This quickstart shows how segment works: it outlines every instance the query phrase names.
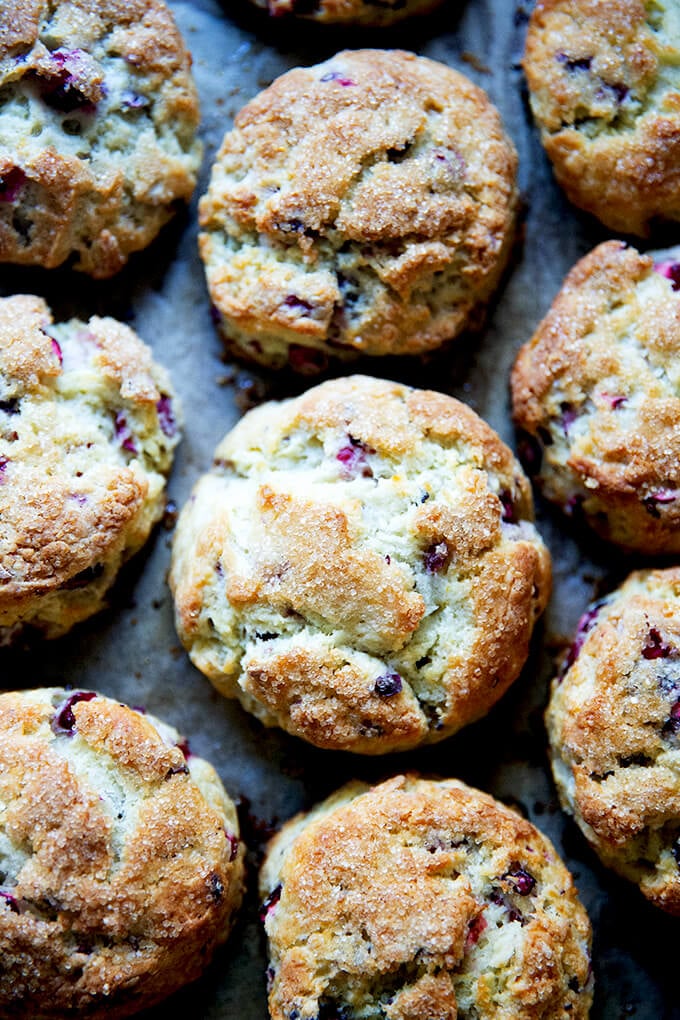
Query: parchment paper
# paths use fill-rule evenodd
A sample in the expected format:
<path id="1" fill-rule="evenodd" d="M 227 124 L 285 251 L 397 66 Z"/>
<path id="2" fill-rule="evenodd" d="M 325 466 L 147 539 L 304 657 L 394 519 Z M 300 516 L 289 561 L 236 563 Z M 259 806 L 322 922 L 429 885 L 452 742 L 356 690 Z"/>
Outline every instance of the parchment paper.
<path id="1" fill-rule="evenodd" d="M 570 636 L 589 599 L 636 564 L 569 533 L 560 517 L 538 502 L 539 525 L 555 559 L 554 597 L 522 678 L 487 718 L 432 749 L 374 759 L 319 751 L 277 730 L 265 730 L 236 704 L 223 700 L 190 664 L 175 635 L 167 585 L 172 513 L 143 552 L 126 570 L 111 599 L 111 609 L 57 642 L 0 652 L 0 685 L 5 689 L 60 683 L 93 688 L 166 718 L 188 736 L 192 750 L 214 762 L 232 796 L 247 799 L 246 836 L 254 849 L 269 827 L 318 800 L 352 776 L 374 781 L 406 768 L 461 778 L 517 806 L 554 841 L 573 873 L 596 932 L 593 956 L 596 984 L 593 1020 L 680 1018 L 674 969 L 680 922 L 647 905 L 636 889 L 603 869 L 574 825 L 560 813 L 548 769 L 542 715 L 555 654 Z M 387 31 L 362 32 L 269 21 L 245 1 L 170 2 L 191 51 L 202 102 L 205 157 L 197 195 L 205 192 L 212 156 L 238 108 L 275 77 L 294 65 L 316 63 L 345 46 L 401 46 L 451 64 L 487 90 L 499 108 L 520 155 L 520 183 L 525 202 L 523 236 L 485 330 L 424 365 L 401 360 L 358 364 L 361 371 L 444 390 L 470 403 L 513 446 L 508 409 L 508 375 L 516 350 L 532 333 L 574 261 L 608 235 L 567 203 L 554 182 L 529 116 L 520 64 L 528 7 L 509 0 L 450 0 L 437 15 Z M 196 199 L 191 207 L 113 281 L 95 283 L 73 272 L 0 268 L 0 293 L 33 292 L 47 297 L 57 318 L 110 314 L 129 321 L 171 371 L 184 405 L 185 433 L 169 489 L 170 499 L 181 506 L 198 475 L 209 466 L 215 445 L 251 401 L 296 392 L 312 383 L 227 364 L 209 315 L 209 302 L 196 246 Z M 150 1020 L 172 1015 L 208 1020 L 266 1020 L 265 953 L 257 919 L 256 875 L 251 867 L 249 895 L 232 938 L 203 979 L 148 1014 Z"/>

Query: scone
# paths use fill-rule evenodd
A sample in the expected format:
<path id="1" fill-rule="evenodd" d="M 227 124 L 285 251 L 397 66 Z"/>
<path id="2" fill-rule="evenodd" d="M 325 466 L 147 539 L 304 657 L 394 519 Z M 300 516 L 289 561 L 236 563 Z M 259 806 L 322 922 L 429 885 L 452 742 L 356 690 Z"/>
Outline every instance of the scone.
<path id="1" fill-rule="evenodd" d="M 544 147 L 553 165 L 557 179 L 574 204 L 594 215 L 612 230 L 646 235 L 656 219 L 680 220 L 680 9 L 675 1 L 615 0 L 606 4 L 589 0 L 538 0 L 530 21 L 524 59 L 532 109 L 540 129 Z"/>
<path id="2" fill-rule="evenodd" d="M 634 572 L 616 592 L 591 606 L 581 620 L 575 641 L 566 659 L 564 673 L 555 680 L 546 718 L 550 741 L 553 771 L 563 808 L 572 815 L 603 862 L 637 885 L 650 901 L 670 913 L 680 916 L 680 568 Z"/>
<path id="3" fill-rule="evenodd" d="M 487 1020 L 585 1020 L 593 994 L 589 960 L 590 926 L 569 874 L 549 841 L 527 821 L 491 797 L 454 780 L 432 781 L 401 775 L 372 788 L 352 782 L 309 812 L 288 822 L 270 844 L 261 874 L 262 915 L 269 943 L 269 1009 L 272 1020 L 316 1020 L 321 1017 L 372 1020 L 454 1020 L 463 1016 Z"/>
<path id="4" fill-rule="evenodd" d="M 225 696 L 236 698 L 267 725 L 276 725 L 319 746 L 375 754 L 437 741 L 484 714 L 517 677 L 525 661 L 534 622 L 548 601 L 550 582 L 550 557 L 534 526 L 530 486 L 513 454 L 471 409 L 448 396 L 356 375 L 322 384 L 295 399 L 265 404 L 247 414 L 217 448 L 213 469 L 200 480 L 180 517 L 175 535 L 170 581 L 175 597 L 178 633 L 193 662 Z"/>
<path id="5" fill-rule="evenodd" d="M 485 304 L 497 282 L 509 251 L 516 206 L 516 154 L 487 95 L 460 74 L 439 63 L 401 51 L 361 50 L 342 52 L 321 65 L 289 71 L 246 105 L 225 137 L 215 163 L 208 193 L 200 203 L 200 248 L 221 334 L 232 353 L 277 368 L 286 365 L 310 373 L 322 366 L 328 356 L 415 354 L 436 348 L 459 333 Z"/>
<path id="6" fill-rule="evenodd" d="M 211 764 L 190 754 L 175 729 L 94 692 L 45 689 L 0 695 L 0 994 L 0 1015 L 21 1020 L 62 1020 L 65 1016 L 102 1020 L 118 1020 L 153 1004 L 202 974 L 217 946 L 226 939 L 242 893 L 243 855 L 235 809 Z"/>
<path id="7" fill-rule="evenodd" d="M 179 200 L 187 200 L 193 192 L 202 151 L 195 137 L 199 119 L 197 95 L 190 71 L 191 58 L 163 0 L 18 0 L 0 5 L 0 261 L 56 267 L 69 260 L 75 268 L 103 278 L 120 270 L 132 252 L 146 247 L 170 218 Z"/>
<path id="8" fill-rule="evenodd" d="M 520 350 L 512 375 L 513 412 L 516 425 L 522 430 L 522 457 L 529 473 L 534 474 L 545 495 L 573 516 L 584 520 L 603 538 L 624 548 L 648 554 L 680 553 L 680 292 L 680 263 L 669 253 L 646 256 L 616 240 L 600 245 L 574 267 L 533 339 Z"/>
<path id="9" fill-rule="evenodd" d="M 318 22 L 336 24 L 374 26 L 386 26 L 414 15 L 427 13 L 439 5 L 443 0 L 252 0 L 260 7 L 267 10 L 274 17 L 292 15 Z"/>
<path id="10" fill-rule="evenodd" d="M 176 406 L 168 374 L 152 360 L 151 351 L 128 327 L 108 317 L 54 324 L 45 301 L 32 295 L 0 299 L 0 590 L 0 644 L 7 643 L 27 626 L 55 638 L 102 608 L 121 563 L 141 547 L 164 508 L 165 481 L 179 437 Z"/>

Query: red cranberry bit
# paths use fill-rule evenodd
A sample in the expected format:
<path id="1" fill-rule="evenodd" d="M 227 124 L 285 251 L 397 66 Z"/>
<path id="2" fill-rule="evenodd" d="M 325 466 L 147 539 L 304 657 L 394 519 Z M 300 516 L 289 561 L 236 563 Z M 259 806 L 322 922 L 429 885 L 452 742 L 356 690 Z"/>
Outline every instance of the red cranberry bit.
<path id="1" fill-rule="evenodd" d="M 680 290 L 680 261 L 665 261 L 655 265 L 654 270 L 670 280 L 674 291 Z"/>
<path id="2" fill-rule="evenodd" d="M 289 363 L 292 369 L 304 375 L 314 375 L 324 370 L 327 366 L 327 358 L 324 352 L 313 348 L 296 345 L 291 345 L 289 352 Z"/>
<path id="3" fill-rule="evenodd" d="M 341 448 L 335 456 L 342 466 L 341 473 L 344 478 L 350 479 L 358 476 L 367 477 L 373 477 L 373 471 L 366 461 L 366 454 L 374 454 L 375 450 L 359 440 L 348 434 L 349 443 Z"/>
<path id="4" fill-rule="evenodd" d="M 0 175 L 0 202 L 10 203 L 15 201 L 19 195 L 26 181 L 26 174 L 20 167 L 13 167 Z"/>
<path id="5" fill-rule="evenodd" d="M 169 438 L 175 437 L 177 430 L 177 422 L 173 411 L 171 399 L 168 395 L 163 395 L 157 403 L 156 408 L 160 427 L 163 433 Z"/>
<path id="6" fill-rule="evenodd" d="M 627 397 L 622 395 L 614 395 L 607 393 L 601 393 L 600 398 L 609 405 L 611 410 L 615 410 L 617 409 L 627 402 Z"/>
<path id="7" fill-rule="evenodd" d="M 662 735 L 666 737 L 677 734 L 680 729 L 680 699 L 672 705 L 669 715 L 669 717 L 662 729 Z"/>
<path id="8" fill-rule="evenodd" d="M 260 920 L 264 922 L 269 913 L 276 907 L 280 900 L 282 888 L 280 884 L 275 887 L 275 888 L 266 898 L 263 902 L 260 909 Z"/>
<path id="9" fill-rule="evenodd" d="M 511 881 L 514 886 L 516 892 L 520 895 L 530 895 L 534 889 L 536 884 L 536 880 L 529 872 L 519 866 L 514 870 L 507 873 L 505 877 Z"/>
<path id="10" fill-rule="evenodd" d="M 233 862 L 237 856 L 239 847 L 239 841 L 237 837 L 225 831 L 226 838 L 230 848 L 229 859 L 230 862 Z"/>
<path id="11" fill-rule="evenodd" d="M 480 913 L 470 922 L 465 942 L 465 947 L 468 948 L 477 943 L 481 935 L 489 925 L 483 913 Z"/>
<path id="12" fill-rule="evenodd" d="M 134 454 L 138 453 L 133 434 L 128 425 L 125 415 L 120 411 L 116 414 L 114 426 L 115 428 L 115 433 L 120 442 L 122 448 Z"/>
<path id="13" fill-rule="evenodd" d="M 345 76 L 339 71 L 329 71 L 319 80 L 323 83 L 334 81 L 339 85 L 345 87 L 354 86 L 357 84 L 353 80 Z"/>
<path id="14" fill-rule="evenodd" d="M 664 642 L 659 632 L 656 628 L 651 628 L 648 637 L 647 642 L 642 650 L 642 654 L 645 659 L 649 660 L 668 657 L 672 651 L 671 647 Z"/>
<path id="15" fill-rule="evenodd" d="M 392 672 L 379 676 L 375 683 L 374 691 L 377 695 L 383 698 L 389 698 L 398 694 L 402 689 L 402 677 L 397 673 Z"/>
<path id="16" fill-rule="evenodd" d="M 502 490 L 498 497 L 502 505 L 502 522 L 513 524 L 518 524 L 518 518 L 511 494 L 508 490 Z"/>
<path id="17" fill-rule="evenodd" d="M 575 662 L 585 642 L 587 635 L 594 625 L 601 608 L 605 604 L 606 600 L 602 599 L 592 605 L 581 617 L 578 623 L 575 639 L 565 658 L 559 677 L 563 677 L 567 671 Z"/>
<path id="18" fill-rule="evenodd" d="M 560 423 L 565 435 L 568 435 L 569 429 L 579 415 L 570 403 L 565 402 L 560 405 L 561 413 Z"/>
<path id="19" fill-rule="evenodd" d="M 59 343 L 53 338 L 51 338 L 51 342 L 52 350 L 59 362 L 60 366 L 63 365 L 63 355 L 61 347 Z"/>
<path id="20" fill-rule="evenodd" d="M 302 316 L 307 315 L 314 310 L 314 305 L 306 300 L 295 295 L 291 294 L 286 297 L 283 302 L 283 306 L 290 308 Z"/>
<path id="21" fill-rule="evenodd" d="M 20 911 L 17 899 L 12 895 L 3 891 L 0 891 L 0 899 L 2 899 L 7 907 L 9 907 L 10 911 L 19 915 Z"/>
<path id="22" fill-rule="evenodd" d="M 83 701 L 89 701 L 97 696 L 94 692 L 79 691 L 72 694 L 57 708 L 51 723 L 51 728 L 54 733 L 58 735 L 63 734 L 72 735 L 74 731 L 76 722 L 73 707 L 77 703 Z"/>
<path id="23" fill-rule="evenodd" d="M 427 549 L 424 555 L 423 561 L 426 572 L 432 574 L 438 573 L 445 569 L 450 559 L 450 552 L 449 547 L 446 541 L 442 540 L 441 542 L 434 544 Z"/>
<path id="24" fill-rule="evenodd" d="M 11 461 L 6 456 L 0 455 L 0 484 L 3 484 L 5 480 L 5 474 L 7 466 Z"/>
<path id="25" fill-rule="evenodd" d="M 182 738 L 176 745 L 180 750 L 184 756 L 187 761 L 192 755 L 189 744 L 188 740 L 186 738 Z"/>
<path id="26" fill-rule="evenodd" d="M 91 114 L 95 112 L 96 106 L 84 93 L 80 86 L 79 75 L 83 74 L 82 61 L 82 50 L 75 49 L 70 51 L 56 50 L 50 54 L 54 68 L 47 76 L 39 75 L 41 99 L 51 108 L 62 113 L 76 112 Z"/>

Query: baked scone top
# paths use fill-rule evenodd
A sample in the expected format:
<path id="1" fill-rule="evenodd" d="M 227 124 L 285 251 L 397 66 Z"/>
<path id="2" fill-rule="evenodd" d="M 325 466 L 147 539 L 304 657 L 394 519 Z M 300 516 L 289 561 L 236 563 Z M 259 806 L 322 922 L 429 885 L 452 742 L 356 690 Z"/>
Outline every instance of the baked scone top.
<path id="1" fill-rule="evenodd" d="M 216 946 L 225 939 L 242 890 L 243 856 L 235 810 L 212 766 L 190 754 L 178 733 L 157 720 L 90 691 L 43 690 L 0 694 L 0 1010 L 3 1016 L 56 1020 L 70 1014 L 118 1020 L 159 1000 L 202 972 Z"/>
<path id="2" fill-rule="evenodd" d="M 638 884 L 646 897 L 670 913 L 680 914 L 680 568 L 634 572 L 618 590 L 590 607 L 582 619 L 574 644 L 566 660 L 566 672 L 555 680 L 547 717 L 553 769 L 563 805 L 572 814 L 604 862 Z"/>
<path id="3" fill-rule="evenodd" d="M 74 594 L 109 568 L 118 568 L 122 554 L 128 555 L 142 544 L 162 510 L 165 479 L 179 435 L 172 387 L 164 370 L 152 360 L 151 352 L 130 328 L 108 317 L 55 324 L 43 299 L 25 295 L 0 299 L 0 519 L 0 624 L 9 624 L 15 610 L 37 598 L 70 586 Z"/>
<path id="4" fill-rule="evenodd" d="M 503 265 L 514 221 L 516 154 L 487 95 L 466 78 L 442 64 L 399 50 L 344 51 L 321 65 L 289 71 L 246 105 L 225 137 L 214 167 L 209 192 L 201 201 L 201 249 L 213 302 L 226 318 L 225 332 L 235 329 L 251 337 L 250 356 L 271 361 L 279 356 L 267 347 L 274 336 L 285 341 L 375 354 L 414 353 L 434 347 L 459 332 L 474 306 L 487 299 Z"/>
<path id="5" fill-rule="evenodd" d="M 202 151 L 195 137 L 199 119 L 197 94 L 190 72 L 191 59 L 166 3 L 158 0 L 19 0 L 0 7 L 0 260 L 53 267 L 75 255 L 75 267 L 102 278 L 119 271 L 131 253 L 147 245 L 172 214 L 174 202 L 191 197 Z"/>
<path id="6" fill-rule="evenodd" d="M 357 782 L 348 785 L 310 812 L 290 821 L 270 844 L 261 874 L 262 914 L 270 946 L 269 1003 L 271 1020 L 311 1020 L 320 1016 L 350 1017 L 354 1020 L 453 1020 L 458 1016 L 476 1016 L 483 1020 L 527 1020 L 587 1016 L 592 994 L 588 952 L 591 929 L 569 874 L 550 844 L 531 824 L 489 796 L 453 780 L 435 781 L 399 776 L 371 789 Z"/>
<path id="7" fill-rule="evenodd" d="M 550 584 L 550 558 L 533 525 L 530 485 L 511 452 L 475 413 L 452 397 L 356 375 L 325 383 L 290 401 L 266 404 L 247 414 L 217 449 L 213 470 L 199 482 L 177 525 L 170 581 L 175 594 L 178 631 L 193 661 L 227 696 L 235 696 L 267 723 L 276 724 L 321 746 L 377 753 L 441 738 L 486 712 L 518 675 L 526 657 L 533 623 L 547 602 Z"/>
<path id="8" fill-rule="evenodd" d="M 374 0 L 253 0 L 257 5 L 268 10 L 271 15 L 277 17 L 292 15 L 321 22 L 339 24 L 373 26 L 386 26 L 415 14 L 425 13 L 437 6 L 442 0 Z"/>
<path id="9" fill-rule="evenodd" d="M 680 366 L 677 355 L 680 350 L 680 264 L 673 279 L 673 261 L 666 256 L 643 255 L 619 241 L 604 242 L 577 263 L 567 277 L 548 314 L 518 356 L 512 373 L 513 413 L 516 424 L 530 436 L 525 448 L 527 468 L 539 478 L 545 494 L 572 514 L 583 513 L 600 535 L 618 544 L 650 554 L 680 550 Z"/>
<path id="10" fill-rule="evenodd" d="M 673 0 L 539 0 L 530 19 L 524 63 L 531 95 L 531 105 L 542 132 L 543 143 L 555 167 L 556 176 L 574 203 L 594 214 L 613 230 L 645 235 L 653 218 L 680 219 L 680 10 Z"/>

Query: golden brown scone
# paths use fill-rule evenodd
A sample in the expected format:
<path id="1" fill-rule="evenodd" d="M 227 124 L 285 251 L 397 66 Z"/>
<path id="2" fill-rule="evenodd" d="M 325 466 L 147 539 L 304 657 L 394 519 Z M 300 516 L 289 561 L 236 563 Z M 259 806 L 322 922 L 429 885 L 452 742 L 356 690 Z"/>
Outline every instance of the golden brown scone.
<path id="1" fill-rule="evenodd" d="M 680 8 L 675 0 L 539 0 L 530 19 L 524 62 L 532 109 L 541 131 L 542 140 L 558 180 L 573 203 L 591 213 L 613 230 L 646 235 L 654 219 L 680 220 Z"/>
<path id="2" fill-rule="evenodd" d="M 585 1020 L 593 994 L 589 960 L 590 926 L 569 874 L 549 841 L 535 827 L 493 798 L 454 780 L 435 781 L 400 775 L 371 789 L 360 782 L 348 784 L 313 810 L 288 822 L 270 844 L 261 874 L 262 915 L 270 946 L 269 1005 L 271 1020 L 316 1020 L 321 1017 L 369 1020 L 455 1020 L 458 1016 L 487 1020 Z"/>
<path id="3" fill-rule="evenodd" d="M 291 15 L 322 23 L 381 27 L 389 25 L 414 15 L 428 13 L 440 4 L 443 0 L 252 0 L 256 5 L 266 10 L 274 17 L 279 17 Z"/>
<path id="4" fill-rule="evenodd" d="M 212 471 L 200 480 L 176 528 L 170 582 L 175 597 L 178 632 L 194 663 L 226 697 L 235 697 L 267 725 L 276 725 L 319 746 L 374 754 L 439 740 L 487 712 L 516 678 L 526 659 L 531 631 L 549 596 L 551 560 L 534 526 L 530 486 L 513 454 L 470 408 L 447 396 L 361 376 L 330 381 L 291 401 L 267 403 L 250 412 L 218 446 Z"/>
<path id="5" fill-rule="evenodd" d="M 121 270 L 130 253 L 147 246 L 171 216 L 178 200 L 187 200 L 193 192 L 202 149 L 195 139 L 199 118 L 197 95 L 190 73 L 191 59 L 167 6 L 158 0 L 18 0 L 0 5 L 0 261 L 54 267 L 72 258 L 75 268 L 103 278 Z"/>
<path id="6" fill-rule="evenodd" d="M 680 552 L 680 359 L 680 262 L 667 254 L 646 256 L 616 240 L 599 246 L 575 265 L 533 339 L 520 350 L 512 375 L 513 413 L 516 425 L 523 431 L 522 456 L 529 473 L 535 475 L 545 495 L 573 516 L 584 519 L 603 538 L 625 548 L 652 555 Z"/>
<path id="7" fill-rule="evenodd" d="M 289 71 L 246 105 L 224 140 L 214 166 L 209 190 L 200 203 L 201 252 L 223 339 L 234 353 L 277 368 L 287 364 L 303 372 L 316 371 L 328 356 L 417 354 L 437 347 L 460 332 L 492 293 L 508 255 L 516 208 L 516 154 L 487 95 L 460 74 L 439 63 L 401 51 L 361 50 L 342 52 L 321 65 Z"/>
<path id="8" fill-rule="evenodd" d="M 650 901 L 669 912 L 680 916 L 680 567 L 661 570 L 635 572 L 610 596 L 592 605 L 582 618 L 562 676 L 556 677 L 546 718 L 551 746 L 553 770 L 562 805 L 574 818 L 603 862 L 636 884 Z"/>
<path id="9" fill-rule="evenodd" d="M 242 895 L 243 857 L 235 809 L 211 764 L 191 754 L 175 730 L 152 717 L 91 692 L 45 689 L 0 694 L 0 1016 L 22 1020 L 63 1020 L 65 1016 L 102 1020 L 118 1020 L 154 1004 L 201 974 L 217 946 L 225 940 Z"/>
<path id="10" fill-rule="evenodd" d="M 29 626 L 53 638 L 104 607 L 105 597 L 123 561 L 140 548 L 163 511 L 165 484 L 179 436 L 176 405 L 167 372 L 152 360 L 151 351 L 130 328 L 108 317 L 54 324 L 46 302 L 30 295 L 0 299 L 0 610 L 0 644 L 7 643 Z"/>

